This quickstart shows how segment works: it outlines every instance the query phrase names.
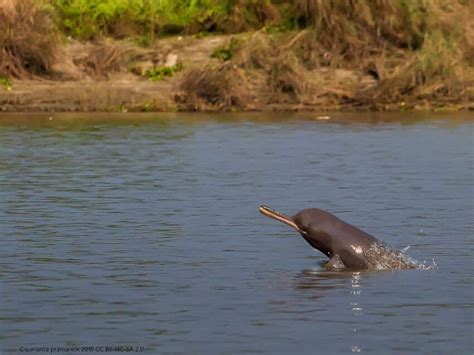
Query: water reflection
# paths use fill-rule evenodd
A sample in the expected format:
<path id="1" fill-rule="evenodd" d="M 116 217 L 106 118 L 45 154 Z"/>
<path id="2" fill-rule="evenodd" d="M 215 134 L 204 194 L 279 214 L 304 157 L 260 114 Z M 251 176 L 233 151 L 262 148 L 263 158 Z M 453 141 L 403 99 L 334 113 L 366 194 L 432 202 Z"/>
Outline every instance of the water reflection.
<path id="1" fill-rule="evenodd" d="M 345 323 L 352 326 L 349 333 L 353 333 L 349 337 L 353 341 L 350 347 L 351 352 L 362 352 L 362 342 L 359 338 L 358 334 L 359 330 L 359 325 L 362 321 L 361 318 L 364 314 L 363 297 L 363 281 L 364 272 L 335 271 L 331 271 L 323 269 L 304 269 L 294 277 L 294 286 L 296 290 L 305 294 L 307 298 L 313 301 L 318 301 L 322 298 L 330 296 L 334 298 L 335 290 L 348 291 L 351 296 L 343 298 L 349 301 L 349 305 L 350 314 L 347 315 Z M 347 309 L 346 306 L 338 304 L 337 307 L 342 307 Z M 348 320 L 349 317 L 354 317 L 353 321 Z"/>
<path id="2" fill-rule="evenodd" d="M 363 314 L 363 309 L 361 303 L 362 284 L 361 283 L 361 272 L 353 272 L 351 280 L 351 287 L 350 291 L 351 297 L 350 307 L 351 305 L 352 314 L 354 317 L 358 317 Z M 361 352 L 361 345 L 362 344 L 358 343 L 351 346 L 351 352 Z M 357 326 L 353 328 L 353 333 L 357 333 L 359 329 Z M 359 324 L 359 320 L 357 318 L 354 324 Z M 357 335 L 355 338 L 357 339 Z"/>
<path id="3" fill-rule="evenodd" d="M 294 279 L 295 281 L 294 285 L 295 289 L 303 291 L 312 290 L 322 291 L 331 290 L 337 288 L 344 288 L 347 286 L 347 282 L 351 277 L 352 273 L 344 271 L 331 271 L 323 269 L 305 269 L 296 275 Z"/>
<path id="4" fill-rule="evenodd" d="M 444 121 L 446 125 L 450 127 L 472 121 L 472 114 L 468 112 L 460 112 L 455 115 L 451 113 L 411 112 L 404 113 L 402 120 L 399 112 L 386 113 L 372 112 L 361 113 L 339 112 L 331 113 L 330 120 L 324 121 L 316 119 L 321 114 L 309 112 L 305 113 L 273 112 L 269 114 L 261 113 L 228 113 L 224 115 L 220 113 L 177 113 L 173 112 L 167 113 L 102 113 L 98 112 L 92 113 L 59 113 L 47 112 L 45 113 L 1 113 L 0 118 L 0 126 L 12 126 L 23 129 L 36 129 L 53 128 L 58 131 L 64 130 L 85 131 L 100 131 L 103 126 L 125 126 L 138 127 L 152 123 L 158 124 L 164 129 L 170 126 L 181 125 L 200 127 L 204 124 L 213 123 L 235 123 L 241 125 L 248 123 L 251 125 L 258 124 L 268 125 L 273 122 L 283 124 L 292 124 L 296 122 L 309 121 L 322 125 L 337 123 L 349 128 L 360 125 L 399 124 L 405 126 L 418 124 L 435 120 Z"/>
<path id="5" fill-rule="evenodd" d="M 361 272 L 354 272 L 352 273 L 351 284 L 351 289 L 350 293 L 352 294 L 354 300 L 355 301 L 351 302 L 352 310 L 353 315 L 357 316 L 362 314 L 363 309 L 360 304 L 359 302 L 360 296 L 362 292 L 360 280 L 361 276 Z"/>

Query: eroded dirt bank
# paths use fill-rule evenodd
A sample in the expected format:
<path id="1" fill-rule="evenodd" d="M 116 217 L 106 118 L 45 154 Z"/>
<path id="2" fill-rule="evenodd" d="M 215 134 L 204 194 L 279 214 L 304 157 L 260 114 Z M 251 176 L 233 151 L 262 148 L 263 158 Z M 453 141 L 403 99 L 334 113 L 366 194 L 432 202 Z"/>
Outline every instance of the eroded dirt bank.
<path id="1" fill-rule="evenodd" d="M 152 48 L 142 48 L 130 41 L 103 40 L 95 43 L 69 40 L 61 47 L 49 78 L 32 77 L 21 80 L 13 79 L 10 85 L 0 86 L 0 110 L 5 111 L 273 111 L 329 111 L 385 110 L 389 111 L 408 110 L 473 110 L 474 93 L 471 78 L 467 78 L 453 93 L 447 83 L 439 83 L 428 88 L 416 95 L 398 96 L 387 96 L 391 80 L 383 80 L 380 63 L 374 62 L 358 68 L 340 66 L 319 66 L 312 68 L 303 68 L 292 55 L 294 50 L 284 46 L 300 45 L 303 35 L 298 34 L 279 40 L 278 48 L 274 39 L 262 32 L 254 32 L 236 36 L 172 37 L 159 40 Z M 235 42 L 244 43 L 241 50 L 235 50 L 230 60 L 224 60 L 218 54 L 230 50 Z M 155 68 L 177 68 L 167 73 L 149 72 Z M 332 53 L 323 52 L 318 55 L 329 60 Z"/>
<path id="2" fill-rule="evenodd" d="M 13 79 L 10 87 L 0 85 L 0 106 L 2 111 L 125 111 L 129 110 L 142 111 L 165 111 L 178 109 L 174 98 L 176 87 L 184 71 L 180 71 L 161 80 L 153 81 L 143 75 L 146 71 L 157 66 L 174 65 L 179 62 L 185 68 L 205 65 L 212 60 L 210 53 L 224 42 L 226 37 L 211 37 L 200 39 L 177 37 L 162 40 L 153 48 L 145 49 L 137 46 L 130 41 L 116 41 L 108 40 L 94 43 L 69 40 L 62 49 L 56 63 L 52 67 L 53 75 L 49 78 Z"/>

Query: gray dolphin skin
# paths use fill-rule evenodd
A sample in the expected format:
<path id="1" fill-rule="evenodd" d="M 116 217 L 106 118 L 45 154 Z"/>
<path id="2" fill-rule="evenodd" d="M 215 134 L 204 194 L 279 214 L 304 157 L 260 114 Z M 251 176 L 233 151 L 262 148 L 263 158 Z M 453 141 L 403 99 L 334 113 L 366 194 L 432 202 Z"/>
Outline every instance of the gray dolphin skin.
<path id="1" fill-rule="evenodd" d="M 314 208 L 302 210 L 293 216 L 288 216 L 267 206 L 263 205 L 259 207 L 259 211 L 266 216 L 270 217 L 290 226 L 298 232 L 311 246 L 325 254 L 330 260 L 324 265 L 328 268 L 343 269 L 362 270 L 370 268 L 370 264 L 364 252 L 375 245 L 384 245 L 378 239 L 352 225 L 345 222 L 328 212 L 323 210 Z"/>

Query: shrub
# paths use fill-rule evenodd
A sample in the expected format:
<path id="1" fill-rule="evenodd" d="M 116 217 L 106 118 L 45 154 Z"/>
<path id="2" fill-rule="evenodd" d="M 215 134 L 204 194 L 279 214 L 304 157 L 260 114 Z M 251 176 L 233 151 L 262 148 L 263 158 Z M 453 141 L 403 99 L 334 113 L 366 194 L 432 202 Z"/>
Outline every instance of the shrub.
<path id="1" fill-rule="evenodd" d="M 165 77 L 169 77 L 173 75 L 173 74 L 182 70 L 182 63 L 178 63 L 172 66 L 157 66 L 152 68 L 145 71 L 144 76 L 150 80 L 151 81 L 159 81 L 165 78 Z"/>
<path id="2" fill-rule="evenodd" d="M 0 6 L 0 76 L 19 78 L 25 78 L 49 73 L 56 57 L 58 40 L 53 22 L 52 23 L 50 9 L 37 1 L 31 0 L 9 0 L 3 2 Z"/>

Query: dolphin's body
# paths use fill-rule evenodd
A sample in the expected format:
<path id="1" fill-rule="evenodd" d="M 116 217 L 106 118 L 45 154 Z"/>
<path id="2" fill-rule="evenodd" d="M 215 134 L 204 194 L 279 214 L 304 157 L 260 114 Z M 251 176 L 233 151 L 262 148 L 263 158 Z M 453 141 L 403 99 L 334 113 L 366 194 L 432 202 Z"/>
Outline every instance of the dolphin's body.
<path id="1" fill-rule="evenodd" d="M 345 222 L 328 212 L 323 210 L 314 208 L 302 210 L 293 216 L 287 216 L 267 206 L 262 205 L 259 209 L 262 214 L 280 221 L 297 230 L 310 245 L 323 253 L 330 259 L 326 264 L 326 268 L 363 270 L 371 268 L 372 264 L 367 255 L 367 251 L 379 246 L 384 247 L 383 243 L 371 235 Z"/>

